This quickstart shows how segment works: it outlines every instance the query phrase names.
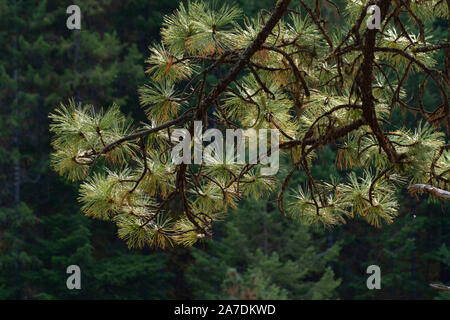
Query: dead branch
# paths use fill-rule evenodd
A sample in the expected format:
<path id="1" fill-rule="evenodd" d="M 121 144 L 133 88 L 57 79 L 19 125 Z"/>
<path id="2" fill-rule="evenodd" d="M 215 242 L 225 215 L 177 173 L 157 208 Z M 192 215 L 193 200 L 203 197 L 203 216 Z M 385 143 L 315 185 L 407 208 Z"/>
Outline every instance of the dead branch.
<path id="1" fill-rule="evenodd" d="M 450 192 L 434 187 L 430 185 L 420 184 L 415 184 L 408 188 L 410 195 L 415 196 L 417 197 L 416 193 L 426 193 L 430 194 L 439 199 L 448 200 L 450 200 Z"/>

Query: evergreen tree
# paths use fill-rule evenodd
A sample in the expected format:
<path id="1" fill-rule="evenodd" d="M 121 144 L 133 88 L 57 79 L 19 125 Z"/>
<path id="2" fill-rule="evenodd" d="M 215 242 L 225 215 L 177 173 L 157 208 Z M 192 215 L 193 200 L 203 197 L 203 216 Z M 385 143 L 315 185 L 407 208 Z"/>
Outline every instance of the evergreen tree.
<path id="1" fill-rule="evenodd" d="M 277 129 L 281 143 L 270 147 L 275 156 L 278 149 L 290 151 L 291 169 L 285 178 L 278 197 L 278 209 L 309 224 L 338 225 L 357 215 L 376 227 L 392 223 L 398 214 L 397 190 L 408 184 L 427 181 L 438 186 L 446 186 L 449 165 L 448 146 L 443 126 L 450 128 L 447 91 L 450 63 L 446 62 L 442 74 L 435 71 L 436 62 L 432 54 L 437 50 L 449 50 L 445 44 L 427 45 L 421 22 L 448 16 L 448 7 L 442 2 L 410 3 L 379 2 L 384 33 L 379 33 L 376 28 L 364 28 L 367 6 L 348 0 L 346 12 L 356 24 L 346 25 L 330 37 L 321 24 L 321 11 L 319 7 L 314 11 L 301 0 L 300 5 L 308 14 L 307 18 L 295 10 L 285 21 L 281 20 L 288 10 L 290 0 L 280 0 L 267 18 L 248 19 L 243 26 L 235 24 L 242 12 L 236 7 L 226 5 L 217 8 L 202 2 L 190 2 L 164 18 L 161 44 L 153 45 L 148 61 L 152 84 L 140 88 L 140 99 L 150 122 L 134 129 L 116 107 L 100 111 L 71 102 L 51 115 L 53 122 L 51 129 L 55 134 L 53 162 L 56 170 L 70 179 L 84 181 L 81 187 L 83 210 L 88 216 L 116 222 L 120 235 L 131 246 L 141 247 L 147 245 L 164 248 L 175 243 L 189 245 L 212 235 L 211 225 L 248 193 L 274 188 L 274 179 L 263 174 L 260 165 L 228 164 L 217 158 L 206 167 L 192 165 L 191 153 L 184 149 L 186 159 L 177 164 L 169 161 L 178 133 L 171 128 L 181 124 L 187 128 L 179 138 L 188 139 L 194 132 L 194 120 L 200 121 L 206 127 L 213 122 L 222 129 L 238 128 Z M 427 76 L 421 86 L 425 89 L 429 76 L 439 88 L 442 103 L 430 111 L 424 110 L 419 97 L 419 110 L 405 103 L 404 82 L 412 70 L 419 70 Z M 332 142 L 340 142 L 336 161 L 341 167 L 366 169 L 361 173 L 354 169 L 342 183 L 335 178 L 322 180 L 312 176 L 310 169 L 320 149 Z M 422 113 L 425 122 L 412 131 L 405 127 L 387 129 L 383 124 L 396 107 Z M 285 211 L 285 192 L 294 173 L 300 169 L 307 174 L 307 186 L 296 186 Z M 407 33 L 402 22 L 404 15 L 415 19 L 419 34 Z M 233 67 L 208 90 L 207 75 L 213 72 L 218 76 L 230 63 Z M 99 162 L 104 165 L 101 172 L 89 174 Z M 170 208 L 169 203 L 181 204 L 182 208 Z M 213 105 L 215 109 L 214 116 L 207 112 Z M 422 14 L 418 17 L 413 12 L 420 8 Z M 277 25 L 279 33 L 272 32 Z"/>
<path id="2" fill-rule="evenodd" d="M 48 129 L 41 124 L 46 122 L 46 113 L 50 110 L 41 109 L 43 102 L 40 92 L 46 89 L 51 80 L 50 72 L 52 68 L 46 57 L 51 53 L 51 48 L 41 33 L 46 24 L 43 18 L 45 14 L 45 2 L 33 2 L 34 8 L 30 8 L 30 4 L 23 1 L 0 1 L 0 98 L 1 103 L 0 114 L 0 181 L 3 187 L 0 193 L 0 227 L 2 231 L 0 239 L 0 298 L 29 298 L 31 294 L 28 289 L 29 283 L 25 275 L 39 263 L 39 259 L 32 251 L 31 241 L 36 234 L 35 228 L 38 218 L 31 206 L 26 202 L 29 198 L 29 186 L 38 183 L 45 170 L 45 160 L 34 157 L 41 145 Z M 35 18 L 33 22 L 29 21 L 28 16 Z M 32 35 L 27 35 L 26 31 L 31 31 Z M 29 121 L 32 117 L 36 121 Z"/>
<path id="3" fill-rule="evenodd" d="M 441 279 L 443 279 L 444 274 L 445 276 L 444 282 L 446 280 L 448 284 L 449 280 L 450 260 L 450 252 L 446 245 L 444 244 L 443 244 L 436 253 L 435 256 L 436 260 L 440 261 L 445 267 L 443 268 L 445 271 L 441 273 Z M 446 289 L 446 291 L 442 291 L 440 292 L 438 297 L 434 298 L 436 299 L 443 300 L 450 300 L 450 290 L 448 290 L 448 285 Z"/>
<path id="4" fill-rule="evenodd" d="M 136 87 L 145 77 L 142 62 L 143 58 L 136 46 L 120 41 L 114 30 L 120 29 L 108 15 L 117 10 L 111 1 L 105 1 L 100 5 L 95 1 L 79 1 L 82 12 L 82 31 L 73 31 L 66 29 L 66 6 L 59 1 L 0 1 L 0 74 L 0 99 L 2 103 L 0 110 L 0 126 L 2 130 L 0 141 L 0 180 L 5 187 L 0 192 L 0 299 L 140 298 L 157 299 L 167 297 L 171 289 L 172 274 L 166 270 L 167 256 L 145 252 L 130 253 L 123 244 L 103 246 L 115 237 L 113 231 L 104 224 L 94 223 L 79 215 L 79 207 L 74 205 L 74 189 L 50 171 L 48 155 L 49 151 L 48 114 L 61 100 L 73 95 L 79 101 L 101 104 L 116 101 L 122 105 L 127 104 L 128 111 L 135 111 L 131 106 L 137 103 Z M 66 269 L 71 264 L 80 265 L 83 276 L 83 291 L 68 290 L 66 286 Z M 127 291 L 122 288 L 132 285 L 136 289 Z"/>
<path id="5" fill-rule="evenodd" d="M 199 248 L 192 249 L 195 262 L 190 267 L 187 277 L 193 288 L 195 299 L 329 299 L 337 297 L 335 290 L 342 281 L 336 278 L 329 263 L 336 261 L 339 254 L 340 244 L 335 244 L 327 249 L 323 233 L 313 234 L 307 228 L 281 216 L 266 199 L 257 200 L 250 198 L 243 203 L 236 211 L 231 212 L 216 233 L 223 236 L 206 243 L 207 251 Z"/>
<path id="6" fill-rule="evenodd" d="M 445 1 L 391 2 L 381 32 L 377 32 L 373 88 L 375 110 L 379 125 L 398 153 L 408 157 L 393 164 L 385 145 L 375 136 L 373 122 L 335 140 L 333 127 L 340 130 L 361 115 L 360 110 L 331 110 L 341 99 L 364 105 L 362 85 L 370 72 L 362 65 L 364 52 L 357 51 L 371 39 L 363 18 L 366 1 L 319 2 L 319 8 L 314 1 L 290 2 L 291 11 L 274 27 L 263 45 L 279 47 L 285 54 L 259 49 L 232 82 L 204 114 L 204 126 L 226 129 L 233 126 L 282 129 L 281 141 L 289 143 L 277 178 L 264 181 L 257 171 L 244 174 L 243 181 L 254 181 L 253 187 L 231 185 L 224 195 L 220 187 L 243 167 L 219 167 L 217 171 L 202 171 L 196 166 L 186 167 L 188 205 L 203 203 L 190 178 L 201 177 L 199 184 L 213 206 L 213 219 L 226 220 L 209 227 L 210 223 L 198 225 L 214 232 L 214 242 L 201 243 L 193 250 L 178 248 L 165 254 L 148 249 L 130 252 L 115 237 L 116 227 L 81 216 L 74 196 L 80 184 L 66 182 L 49 170 L 48 114 L 61 102 L 74 96 L 73 105 L 94 105 L 85 109 L 89 114 L 115 102 L 125 124 L 135 119 L 132 132 L 164 123 L 156 121 L 172 108 L 169 86 L 173 84 L 178 94 L 177 115 L 196 105 L 220 84 L 243 52 L 267 24 L 275 1 L 235 1 L 249 19 L 233 18 L 240 10 L 236 7 L 183 2 L 186 12 L 171 13 L 180 1 L 76 1 L 82 12 L 82 31 L 69 31 L 65 26 L 67 5 L 58 1 L 0 1 L 0 181 L 3 187 L 0 191 L 0 299 L 86 299 L 238 298 L 309 299 L 313 298 L 380 299 L 448 298 L 448 294 L 428 287 L 428 283 L 450 284 L 448 256 L 449 240 L 448 203 L 441 206 L 430 200 L 417 203 L 406 192 L 408 184 L 390 185 L 394 172 L 409 180 L 448 189 L 448 136 L 436 137 L 448 117 L 448 46 L 448 10 Z M 346 213 L 351 212 L 350 203 L 359 203 L 362 212 L 353 211 L 354 222 L 319 231 L 297 226 L 273 208 L 278 205 L 296 220 L 305 222 L 342 223 L 350 218 L 328 220 L 327 194 L 343 196 L 336 200 Z M 172 181 L 178 181 L 164 163 L 164 155 L 153 177 L 146 176 L 158 206 L 175 188 Z M 388 190 L 392 210 L 388 216 L 381 212 L 379 223 L 394 223 L 379 230 L 365 225 L 363 220 L 372 221 L 363 206 L 371 208 L 369 178 L 374 182 L 372 201 Z M 243 200 L 238 210 L 221 210 L 220 201 L 235 208 L 235 202 L 268 187 L 275 188 L 275 180 L 289 176 L 291 161 L 295 169 L 280 198 L 284 201 Z M 71 264 L 81 265 L 83 290 L 67 290 L 65 269 Z M 365 267 L 373 264 L 381 266 L 382 290 L 367 290 Z M 176 219 L 183 218 L 182 193 L 177 193 L 159 214 Z M 143 105 L 154 97 L 161 103 L 140 108 L 137 90 L 144 83 L 144 57 L 149 54 L 149 86 L 140 90 Z M 168 241 L 189 245 L 202 238 L 205 230 L 197 230 L 181 240 L 179 225 Z M 139 142 L 130 141 L 135 153 L 127 158 L 134 177 L 140 177 Z M 160 142 L 167 148 L 168 137 L 152 135 L 144 139 L 147 149 Z M 122 137 L 119 126 L 111 125 L 106 143 Z M 212 68 L 203 79 L 201 73 L 182 94 L 185 84 L 205 68 Z M 292 59 L 311 94 L 306 97 L 306 91 L 288 57 Z M 93 126 L 81 130 L 87 137 L 97 137 Z M 193 71 L 189 79 L 169 83 L 187 71 Z M 309 151 L 306 167 L 294 162 Z M 314 195 L 322 218 L 314 217 Z M 101 156 L 94 172 L 110 158 Z M 159 26 L 163 25 L 162 49 L 159 45 Z M 433 130 L 422 130 L 425 120 L 433 125 Z M 367 182 L 346 179 L 352 173 Z M 233 52 L 218 63 L 225 49 Z M 331 181 L 338 193 L 327 190 Z M 435 164 L 429 160 L 442 151 Z M 320 259 L 321 252 L 328 252 L 329 258 Z M 298 251 L 290 236 L 301 244 Z M 395 168 L 381 175 L 391 163 Z M 153 91 L 159 83 L 164 92 Z M 91 148 L 81 143 L 81 152 Z M 218 186 L 199 172 L 219 182 Z M 307 144 L 324 138 L 316 146 Z M 360 191 L 349 198 L 349 191 Z M 103 146 L 99 138 L 94 147 Z M 307 140 L 306 151 L 300 143 Z M 314 264 L 317 272 L 308 272 Z M 165 225 L 159 219 L 155 226 Z M 383 8 L 387 1 L 378 1 Z"/>

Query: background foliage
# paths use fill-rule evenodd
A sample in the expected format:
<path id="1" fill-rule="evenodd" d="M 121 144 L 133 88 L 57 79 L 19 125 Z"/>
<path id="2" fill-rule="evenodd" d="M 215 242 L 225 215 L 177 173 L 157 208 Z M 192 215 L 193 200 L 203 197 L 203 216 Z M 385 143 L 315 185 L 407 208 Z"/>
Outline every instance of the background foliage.
<path id="1" fill-rule="evenodd" d="M 65 182 L 49 168 L 50 138 L 48 131 L 48 115 L 59 103 L 73 97 L 77 101 L 99 106 L 117 103 L 123 113 L 142 119 L 146 118 L 139 106 L 137 88 L 145 84 L 144 61 L 149 54 L 147 46 L 158 41 L 163 15 L 178 7 L 178 0 L 158 1 L 130 0 L 79 1 L 83 16 L 81 32 L 68 31 L 65 26 L 67 6 L 73 3 L 64 1 L 0 1 L 0 186 L 0 299 L 174 299 L 181 298 L 204 299 L 216 298 L 279 299 L 349 299 L 382 298 L 390 299 L 449 298 L 449 294 L 439 294 L 428 287 L 428 282 L 450 282 L 450 206 L 425 199 L 417 203 L 404 192 L 399 217 L 394 224 L 378 230 L 360 221 L 326 230 L 307 228 L 282 217 L 274 205 L 274 196 L 257 200 L 250 198 L 215 227 L 215 239 L 189 249 L 177 248 L 164 252 L 149 249 L 129 250 L 117 237 L 115 227 L 103 222 L 91 220 L 82 215 L 76 201 L 78 185 Z M 314 176 L 326 178 L 334 171 L 335 150 L 331 147 L 324 150 L 312 170 Z M 79 264 L 82 270 L 82 290 L 67 291 L 65 270 L 69 264 Z M 367 291 L 365 269 L 372 264 L 378 264 L 382 271 L 382 290 Z M 271 8 L 273 1 L 241 1 L 235 1 L 247 15 L 254 15 L 262 8 Z M 416 125 L 415 117 L 396 111 L 390 121 L 394 124 Z M 447 21 L 436 19 L 428 28 L 442 39 L 447 33 Z M 437 88 L 425 92 L 424 100 L 432 105 L 437 99 Z M 407 90 L 414 93 L 420 79 L 408 79 Z M 306 177 L 299 175 L 294 177 L 292 184 L 304 182 Z M 330 9 L 330 24 L 336 19 Z"/>

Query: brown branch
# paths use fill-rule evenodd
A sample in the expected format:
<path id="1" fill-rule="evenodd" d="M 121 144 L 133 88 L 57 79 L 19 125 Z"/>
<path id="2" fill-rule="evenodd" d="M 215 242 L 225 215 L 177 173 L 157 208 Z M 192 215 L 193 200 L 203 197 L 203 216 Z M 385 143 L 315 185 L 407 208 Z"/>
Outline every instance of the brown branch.
<path id="1" fill-rule="evenodd" d="M 376 35 L 378 31 L 376 29 L 368 30 L 367 29 L 362 50 L 363 56 L 363 61 L 360 69 L 363 70 L 364 74 L 362 74 L 358 83 L 361 91 L 361 97 L 363 104 L 363 114 L 379 143 L 381 147 L 385 152 L 392 163 L 398 162 L 401 158 L 390 141 L 386 136 L 379 125 L 375 109 L 375 107 L 372 84 L 374 79 L 374 68 L 376 45 Z M 382 20 L 385 18 L 391 1 L 384 0 L 378 2 L 377 5 L 379 5 L 381 10 Z"/>
<path id="2" fill-rule="evenodd" d="M 426 193 L 430 194 L 439 199 L 446 200 L 450 200 L 450 192 L 448 191 L 437 188 L 430 185 L 420 184 L 415 184 L 411 186 L 410 186 L 408 190 L 410 194 L 411 195 L 416 196 L 417 193 Z"/>
<path id="3" fill-rule="evenodd" d="M 301 83 L 306 95 L 306 96 L 310 97 L 310 93 L 307 85 L 297 66 L 289 54 L 288 54 L 282 50 L 275 47 L 272 47 L 264 46 L 260 49 L 264 49 L 276 52 L 282 55 L 289 63 L 291 67 L 295 77 L 297 81 Z"/>
<path id="4" fill-rule="evenodd" d="M 450 286 L 446 286 L 441 284 L 429 284 L 430 287 L 436 290 L 450 292 Z"/>
<path id="5" fill-rule="evenodd" d="M 245 67 L 250 62 L 250 58 L 259 50 L 273 29 L 285 13 L 290 2 L 290 0 L 281 0 L 274 10 L 271 16 L 252 43 L 243 53 L 239 55 L 239 60 L 228 73 L 225 78 L 220 81 L 208 95 L 203 102 L 197 111 L 196 119 L 200 119 L 205 110 L 211 106 L 220 94 L 224 92 L 231 82 L 235 80 L 238 75 Z"/>
<path id="6" fill-rule="evenodd" d="M 313 21 L 316 25 L 322 34 L 329 46 L 332 51 L 333 51 L 333 43 L 330 37 L 321 24 L 321 22 L 320 17 L 313 13 L 312 9 L 305 4 L 302 0 L 299 0 L 300 3 L 310 15 Z"/>
<path id="7" fill-rule="evenodd" d="M 176 124 L 178 124 L 186 120 L 192 116 L 192 110 L 187 110 L 184 114 L 177 118 L 173 120 L 156 127 L 138 132 L 122 138 L 113 142 L 108 145 L 96 155 L 96 157 L 92 163 L 91 170 L 94 168 L 100 156 L 112 150 L 120 145 L 125 142 L 138 139 L 149 135 L 153 133 L 158 132 L 162 130 L 170 127 Z"/>

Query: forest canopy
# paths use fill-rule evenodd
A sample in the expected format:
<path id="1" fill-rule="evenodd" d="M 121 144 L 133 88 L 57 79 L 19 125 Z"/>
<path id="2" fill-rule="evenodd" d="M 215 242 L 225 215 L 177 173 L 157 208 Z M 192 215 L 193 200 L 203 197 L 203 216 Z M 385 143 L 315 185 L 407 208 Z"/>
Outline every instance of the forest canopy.
<path id="1" fill-rule="evenodd" d="M 423 25 L 437 17 L 448 18 L 450 1 L 346 1 L 345 11 L 327 0 L 327 8 L 340 17 L 338 29 L 323 19 L 323 8 L 305 1 L 278 0 L 276 5 L 249 18 L 237 7 L 226 4 L 221 6 L 200 2 L 181 4 L 175 12 L 164 17 L 160 43 L 150 45 L 147 63 L 148 84 L 139 89 L 140 103 L 148 118 L 145 123 L 136 123 L 120 111 L 117 105 L 101 108 L 69 101 L 50 115 L 54 151 L 52 161 L 55 170 L 70 180 L 81 182 L 79 199 L 84 213 L 94 218 L 113 221 L 118 227 L 118 235 L 132 247 L 152 246 L 164 248 L 176 244 L 190 246 L 200 239 L 212 237 L 212 222 L 222 219 L 228 210 L 237 208 L 241 199 L 277 192 L 276 203 L 281 215 L 287 214 L 307 224 L 337 225 L 357 216 L 377 227 L 393 223 L 399 208 L 397 192 L 417 183 L 446 190 L 450 182 L 450 145 L 448 141 L 450 122 L 448 91 L 450 87 L 450 40 L 431 37 Z M 184 128 L 194 136 L 194 121 L 201 121 L 204 128 L 229 129 L 274 129 L 279 131 L 279 151 L 289 164 L 289 170 L 274 176 L 261 175 L 261 163 L 172 164 L 170 156 L 175 144 L 172 136 L 177 128 Z M 311 168 L 325 147 L 330 145 L 337 149 L 336 165 L 340 172 L 326 180 L 313 176 Z M 389 118 L 397 108 L 420 119 L 416 127 L 392 126 Z M 376 4 L 380 9 L 380 29 L 367 29 L 368 7 Z M 414 96 L 406 96 L 405 84 L 409 77 L 419 77 L 421 81 Z M 436 105 L 423 104 L 423 94 L 434 87 L 441 94 Z M 291 179 L 298 170 L 306 174 L 306 185 L 289 185 Z M 436 55 L 445 52 L 444 67 L 439 70 Z"/>

